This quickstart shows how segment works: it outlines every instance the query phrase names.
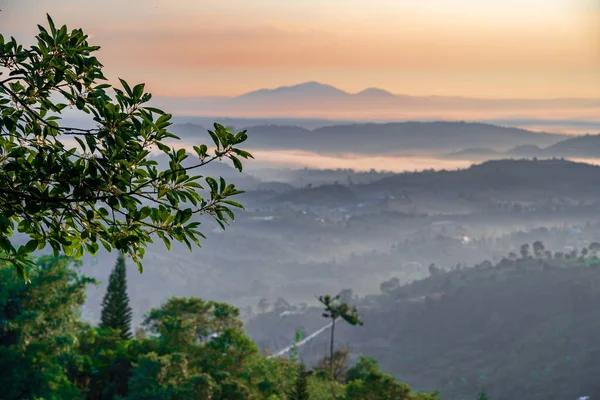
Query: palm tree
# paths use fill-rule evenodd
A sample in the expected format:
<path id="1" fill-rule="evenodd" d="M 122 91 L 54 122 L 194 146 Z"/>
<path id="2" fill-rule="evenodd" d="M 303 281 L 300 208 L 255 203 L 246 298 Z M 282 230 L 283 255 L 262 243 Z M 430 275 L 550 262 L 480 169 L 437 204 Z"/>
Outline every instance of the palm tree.
<path id="1" fill-rule="evenodd" d="M 351 325 L 354 326 L 364 324 L 358 315 L 356 307 L 352 307 L 347 304 L 340 301 L 340 294 L 334 297 L 327 294 L 318 297 L 319 302 L 324 306 L 324 313 L 322 314 L 324 318 L 331 318 L 332 322 L 331 327 L 330 352 L 330 374 L 333 374 L 334 339 L 335 331 L 335 323 L 338 318 L 341 318 Z"/>

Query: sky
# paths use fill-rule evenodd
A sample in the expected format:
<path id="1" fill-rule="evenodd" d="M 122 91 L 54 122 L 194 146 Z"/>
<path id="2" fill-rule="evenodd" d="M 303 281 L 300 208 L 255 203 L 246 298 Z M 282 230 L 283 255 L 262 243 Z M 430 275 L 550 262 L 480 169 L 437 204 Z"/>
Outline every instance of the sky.
<path id="1" fill-rule="evenodd" d="M 99 56 L 109 78 L 121 77 L 132 83 L 145 82 L 149 91 L 158 96 L 235 96 L 252 90 L 315 81 L 327 83 L 350 92 L 357 92 L 368 87 L 380 87 L 397 94 L 483 97 L 492 98 L 598 98 L 600 93 L 600 0 L 211 0 L 0 0 L 0 34 L 14 37 L 25 44 L 31 43 L 37 24 L 45 24 L 45 12 L 49 13 L 57 24 L 82 29 L 90 35 L 90 43 L 102 46 Z"/>

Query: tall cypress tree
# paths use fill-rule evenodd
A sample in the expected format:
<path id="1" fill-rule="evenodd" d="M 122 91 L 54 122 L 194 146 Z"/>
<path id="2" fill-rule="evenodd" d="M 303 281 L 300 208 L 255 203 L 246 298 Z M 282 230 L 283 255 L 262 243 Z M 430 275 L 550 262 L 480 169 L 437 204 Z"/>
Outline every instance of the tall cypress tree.
<path id="1" fill-rule="evenodd" d="M 297 377 L 294 386 L 289 394 L 289 400 L 309 400 L 310 398 L 308 390 L 308 383 L 305 365 L 301 363 L 298 367 Z"/>
<path id="2" fill-rule="evenodd" d="M 112 272 L 110 274 L 108 287 L 102 303 L 101 322 L 100 326 L 120 330 L 120 334 L 123 339 L 131 339 L 131 329 L 132 311 L 129 305 L 129 300 L 127 292 L 126 273 L 126 269 L 125 260 L 123 254 L 121 253 Z"/>

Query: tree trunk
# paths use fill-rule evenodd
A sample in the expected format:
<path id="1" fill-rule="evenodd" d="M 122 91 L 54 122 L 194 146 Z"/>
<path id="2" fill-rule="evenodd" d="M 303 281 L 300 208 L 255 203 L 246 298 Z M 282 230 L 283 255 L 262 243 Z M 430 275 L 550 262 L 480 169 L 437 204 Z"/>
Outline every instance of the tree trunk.
<path id="1" fill-rule="evenodd" d="M 331 333 L 330 346 L 330 371 L 331 379 L 333 379 L 333 365 L 334 345 L 334 338 L 335 322 L 335 318 L 333 318 L 332 321 Z"/>

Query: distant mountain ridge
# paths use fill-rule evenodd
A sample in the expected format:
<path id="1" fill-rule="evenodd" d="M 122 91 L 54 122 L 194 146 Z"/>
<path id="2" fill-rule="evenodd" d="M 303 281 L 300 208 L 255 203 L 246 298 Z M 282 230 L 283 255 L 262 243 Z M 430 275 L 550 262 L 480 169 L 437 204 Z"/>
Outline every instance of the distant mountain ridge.
<path id="1" fill-rule="evenodd" d="M 310 82 L 306 82 L 298 85 L 278 87 L 274 89 L 261 89 L 247 93 L 236 97 L 237 99 L 244 98 L 248 98 L 272 96 L 346 96 L 350 94 L 330 85 L 312 81 Z"/>
<path id="2" fill-rule="evenodd" d="M 587 135 L 570 137 L 553 144 L 546 147 L 541 147 L 537 145 L 523 145 L 517 146 L 504 152 L 499 152 L 485 148 L 470 148 L 449 154 L 448 157 L 453 158 L 459 158 L 465 156 L 479 158 L 479 159 L 491 157 L 495 158 L 518 157 L 560 157 L 583 158 L 600 158 L 600 134 L 596 135 Z"/>
<path id="3" fill-rule="evenodd" d="M 274 149 L 297 150 L 320 152 L 345 152 L 367 154 L 404 154 L 413 152 L 445 154 L 453 150 L 457 151 L 475 146 L 481 148 L 489 148 L 498 151 L 506 151 L 517 146 L 527 145 L 546 146 L 552 145 L 566 138 L 565 136 L 529 131 L 523 129 L 503 127 L 483 123 L 439 122 L 410 122 L 377 124 L 373 123 L 363 123 L 332 125 L 311 130 L 295 126 L 272 125 L 252 126 L 248 128 L 248 140 L 244 146 L 253 149 Z M 194 135 L 194 124 L 173 124 L 173 132 L 188 137 L 207 134 L 205 130 L 199 125 Z M 246 129 L 239 126 L 234 129 Z"/>
<path id="4" fill-rule="evenodd" d="M 331 96 L 348 97 L 352 96 L 371 97 L 395 97 L 396 95 L 384 89 L 374 87 L 370 87 L 356 93 L 350 93 L 337 88 L 331 85 L 320 83 L 315 81 L 312 81 L 290 86 L 283 86 L 272 89 L 261 89 L 249 92 L 235 97 L 236 99 L 253 98 L 275 97 L 280 96 L 291 97 L 295 96 L 299 97 L 308 96 Z"/>
<path id="5" fill-rule="evenodd" d="M 454 96 L 416 96 L 392 93 L 382 88 L 370 87 L 354 93 L 343 90 L 331 85 L 314 81 L 308 81 L 300 84 L 270 88 L 263 88 L 232 97 L 155 98 L 155 105 L 165 108 L 176 109 L 178 113 L 185 113 L 193 115 L 220 115 L 232 117 L 275 118 L 290 117 L 341 119 L 395 120 L 402 119 L 496 119 L 517 118 L 525 120 L 543 119 L 556 114 L 551 111 L 561 110 L 565 118 L 585 119 L 592 115 L 597 115 L 600 110 L 600 100 L 592 99 L 507 99 L 473 98 Z"/>

